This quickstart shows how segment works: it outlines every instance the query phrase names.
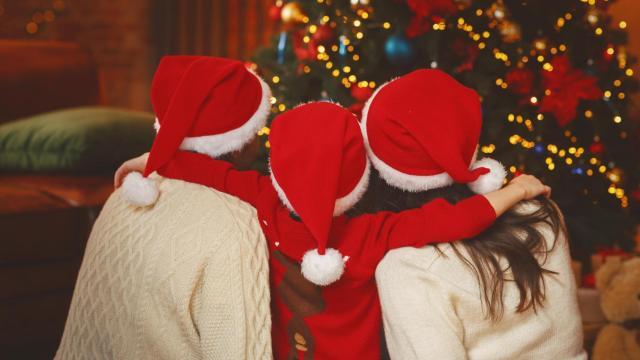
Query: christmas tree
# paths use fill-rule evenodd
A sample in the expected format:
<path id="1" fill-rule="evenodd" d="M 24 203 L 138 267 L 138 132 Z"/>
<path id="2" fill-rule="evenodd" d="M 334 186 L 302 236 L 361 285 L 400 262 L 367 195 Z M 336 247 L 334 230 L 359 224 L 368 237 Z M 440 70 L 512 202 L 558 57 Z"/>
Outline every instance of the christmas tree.
<path id="1" fill-rule="evenodd" d="M 384 82 L 418 68 L 439 68 L 478 92 L 482 99 L 484 124 L 480 151 L 502 161 L 512 174 L 529 173 L 540 177 L 554 189 L 554 197 L 564 212 L 573 241 L 573 249 L 578 257 L 585 257 L 600 246 L 630 248 L 633 219 L 638 214 L 640 170 L 638 162 L 638 133 L 628 114 L 629 95 L 638 89 L 631 66 L 635 60 L 625 49 L 627 35 L 625 22 L 613 23 L 607 13 L 611 0 L 524 1 L 514 0 L 294 0 L 275 2 L 268 15 L 282 27 L 270 46 L 260 50 L 253 59 L 256 70 L 269 81 L 273 91 L 274 115 L 304 102 L 325 99 L 336 101 L 358 113 L 376 88 Z M 268 135 L 266 127 L 260 135 Z"/>

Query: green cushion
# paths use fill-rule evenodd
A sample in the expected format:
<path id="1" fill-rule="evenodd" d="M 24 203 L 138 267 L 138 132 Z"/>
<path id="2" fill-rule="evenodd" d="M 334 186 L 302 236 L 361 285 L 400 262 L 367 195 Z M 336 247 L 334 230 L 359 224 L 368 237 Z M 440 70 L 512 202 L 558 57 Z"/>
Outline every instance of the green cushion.
<path id="1" fill-rule="evenodd" d="M 111 172 L 123 161 L 150 150 L 155 134 L 153 128 L 154 116 L 148 113 L 129 111 L 103 107 L 84 107 L 46 113 L 0 125 L 0 172 L 52 172 L 85 173 Z"/>

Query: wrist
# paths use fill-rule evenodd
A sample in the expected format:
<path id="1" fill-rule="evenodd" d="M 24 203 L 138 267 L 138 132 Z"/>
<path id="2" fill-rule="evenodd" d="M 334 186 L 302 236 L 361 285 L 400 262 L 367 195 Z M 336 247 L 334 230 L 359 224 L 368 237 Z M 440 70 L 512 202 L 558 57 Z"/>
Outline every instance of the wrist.
<path id="1" fill-rule="evenodd" d="M 526 198 L 527 192 L 525 188 L 517 183 L 510 183 L 506 186 L 514 193 L 514 196 L 519 200 L 517 201 L 525 200 Z"/>

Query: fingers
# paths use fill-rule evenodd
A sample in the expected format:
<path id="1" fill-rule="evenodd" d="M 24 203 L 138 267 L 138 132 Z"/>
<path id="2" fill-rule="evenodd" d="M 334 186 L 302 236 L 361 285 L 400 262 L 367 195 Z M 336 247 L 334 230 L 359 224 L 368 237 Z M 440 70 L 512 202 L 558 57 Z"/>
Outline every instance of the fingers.
<path id="1" fill-rule="evenodd" d="M 130 173 L 135 171 L 142 172 L 144 171 L 149 155 L 149 153 L 145 153 L 137 157 L 126 161 L 116 170 L 114 177 L 114 187 L 119 188 L 122 184 L 125 177 Z"/>
<path id="2" fill-rule="evenodd" d="M 532 175 L 525 174 L 521 174 L 520 176 L 514 178 L 511 182 L 520 186 L 524 189 L 525 193 L 524 199 L 529 200 L 541 195 L 545 196 L 547 198 L 551 196 L 551 188 L 548 186 L 542 183 L 539 179 Z"/>
<path id="3" fill-rule="evenodd" d="M 127 163 L 129 162 L 124 162 L 116 171 L 114 177 L 114 188 L 119 188 L 122 184 L 123 180 L 127 173 Z"/>

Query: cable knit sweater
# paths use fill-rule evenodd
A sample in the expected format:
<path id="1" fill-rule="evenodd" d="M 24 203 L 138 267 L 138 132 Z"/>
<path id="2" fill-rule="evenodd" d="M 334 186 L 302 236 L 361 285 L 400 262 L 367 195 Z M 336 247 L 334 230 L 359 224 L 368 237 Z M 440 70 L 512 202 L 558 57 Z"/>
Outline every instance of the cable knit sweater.
<path id="1" fill-rule="evenodd" d="M 545 276 L 546 300 L 536 313 L 531 309 L 522 313 L 515 313 L 520 297 L 514 282 L 506 282 L 504 290 L 505 313 L 501 320 L 495 323 L 485 318 L 482 310 L 480 287 L 474 274 L 454 252 L 450 244 L 440 245 L 443 255 L 432 246 L 419 249 L 405 248 L 391 251 L 377 268 L 376 276 L 383 313 L 383 320 L 387 344 L 392 360 L 431 359 L 437 360 L 460 359 L 512 360 L 517 359 L 587 359 L 582 346 L 582 325 L 577 303 L 576 288 L 570 262 L 569 249 L 566 238 L 560 236 L 555 247 L 543 261 L 543 267 L 560 274 Z M 547 227 L 539 229 L 551 247 L 555 234 Z M 530 207 L 522 207 L 517 211 L 533 211 Z M 468 254 L 461 245 L 459 248 L 464 255 Z"/>
<path id="2" fill-rule="evenodd" d="M 160 199 L 153 208 L 137 209 L 127 204 L 118 190 L 111 196 L 97 220 L 89 239 L 74 294 L 63 337 L 55 359 L 270 359 L 272 355 L 270 334 L 269 289 L 267 246 L 253 208 L 235 198 L 202 186 L 164 178 L 160 183 Z"/>

